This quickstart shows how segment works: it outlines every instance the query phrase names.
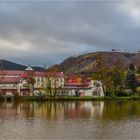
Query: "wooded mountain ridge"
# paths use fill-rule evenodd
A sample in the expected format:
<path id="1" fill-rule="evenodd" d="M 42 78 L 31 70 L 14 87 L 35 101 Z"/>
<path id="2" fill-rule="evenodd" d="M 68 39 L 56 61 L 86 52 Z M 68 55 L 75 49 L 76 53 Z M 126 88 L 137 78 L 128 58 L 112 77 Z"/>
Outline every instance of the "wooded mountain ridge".
<path id="1" fill-rule="evenodd" d="M 123 70 L 127 70 L 129 65 L 132 63 L 134 63 L 136 67 L 140 66 L 140 55 L 139 51 L 138 53 L 118 52 L 91 52 L 93 53 L 89 53 L 77 56 L 72 56 L 66 59 L 62 62 L 53 66 L 50 68 L 48 69 L 57 69 L 58 71 L 62 71 L 66 74 L 76 73 L 81 74 L 89 74 L 94 72 L 96 68 L 96 63 L 97 59 L 101 54 L 104 61 L 108 66 L 112 67 L 117 65 L 118 66 Z M 2 68 L 6 70 L 25 70 L 27 66 L 26 66 L 19 64 L 6 60 L 0 60 L 0 68 Z M 42 67 L 34 66 L 36 67 L 31 67 L 35 70 L 38 71 L 42 71 L 46 70 Z"/>
<path id="2" fill-rule="evenodd" d="M 120 67 L 120 69 L 125 70 L 127 70 L 130 64 L 133 63 L 138 67 L 139 65 L 140 67 L 140 55 L 139 51 L 138 53 L 118 52 L 91 52 L 93 53 L 89 53 L 73 57 L 70 57 L 66 59 L 61 63 L 53 66 L 51 69 L 55 69 L 54 68 L 60 71 L 62 71 L 67 74 L 74 73 L 78 73 L 89 74 L 94 72 L 96 68 L 96 62 L 99 55 L 102 55 L 102 59 L 103 58 L 105 63 L 110 67 L 116 66 L 116 65 Z"/>

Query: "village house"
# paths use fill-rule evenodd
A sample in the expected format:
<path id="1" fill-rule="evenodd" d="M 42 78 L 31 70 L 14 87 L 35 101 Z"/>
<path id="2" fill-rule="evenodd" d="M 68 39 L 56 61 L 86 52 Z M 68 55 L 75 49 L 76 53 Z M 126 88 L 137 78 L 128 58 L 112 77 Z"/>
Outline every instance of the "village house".
<path id="1" fill-rule="evenodd" d="M 84 79 L 86 80 L 82 80 L 78 77 L 69 76 L 65 76 L 63 72 L 57 72 L 53 73 L 34 71 L 31 66 L 29 66 L 24 70 L 26 71 L 5 70 L 1 70 L 0 75 L 0 93 L 1 95 L 14 96 L 24 96 L 31 95 L 29 96 L 36 95 L 39 93 L 42 93 L 46 95 L 50 95 L 49 93 L 50 91 L 52 95 L 61 96 L 104 96 L 103 87 L 101 82 L 97 80 L 89 80 L 85 78 Z"/>
<path id="2" fill-rule="evenodd" d="M 86 77 L 84 75 L 84 77 L 80 75 L 81 76 L 77 75 L 69 75 L 71 76 L 67 76 L 69 77 L 65 79 L 65 84 L 63 89 L 64 91 L 63 90 L 64 94 L 65 94 L 69 96 L 104 96 L 103 87 L 101 81 L 95 80 L 90 80 Z"/>

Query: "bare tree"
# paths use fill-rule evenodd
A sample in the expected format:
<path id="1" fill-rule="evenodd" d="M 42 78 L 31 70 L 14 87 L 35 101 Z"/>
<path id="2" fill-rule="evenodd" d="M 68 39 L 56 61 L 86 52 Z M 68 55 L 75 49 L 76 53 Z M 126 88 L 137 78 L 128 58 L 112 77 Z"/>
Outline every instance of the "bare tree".
<path id="1" fill-rule="evenodd" d="M 55 69 L 51 69 L 46 71 L 45 82 L 45 90 L 49 95 L 49 96 L 53 97 L 51 96 L 56 96 L 58 87 L 58 82 L 59 78 L 57 76 L 58 71 Z"/>
<path id="2" fill-rule="evenodd" d="M 34 97 L 34 88 L 35 80 L 34 75 L 35 77 L 35 72 L 33 71 L 26 71 L 27 75 L 26 79 L 27 81 L 27 83 L 26 88 L 27 86 L 30 90 L 30 95 L 31 93 Z"/>

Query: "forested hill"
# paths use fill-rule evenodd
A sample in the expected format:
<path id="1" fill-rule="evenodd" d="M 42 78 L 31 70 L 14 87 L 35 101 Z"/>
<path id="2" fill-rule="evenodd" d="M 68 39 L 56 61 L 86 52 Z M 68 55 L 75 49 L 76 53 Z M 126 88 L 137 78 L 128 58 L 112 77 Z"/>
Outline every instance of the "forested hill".
<path id="1" fill-rule="evenodd" d="M 19 70 L 23 71 L 28 67 L 20 64 L 19 64 L 9 61 L 5 60 L 0 60 L 0 69 L 9 70 Z M 44 71 L 44 68 L 40 67 L 31 67 L 36 71 Z"/>
<path id="2" fill-rule="evenodd" d="M 132 63 L 133 63 L 137 66 L 140 66 L 140 53 L 136 53 L 118 52 L 92 52 L 94 53 L 90 53 L 74 57 L 70 57 L 58 65 L 55 65 L 54 67 L 61 71 L 63 71 L 68 74 L 71 73 L 87 73 L 85 74 L 93 73 L 96 68 L 96 61 L 100 54 L 102 57 L 107 65 L 111 67 L 116 65 L 121 66 L 119 67 L 123 70 L 125 70 L 127 69 L 129 64 Z"/>
<path id="3" fill-rule="evenodd" d="M 136 53 L 118 52 L 92 52 L 94 53 L 90 53 L 73 57 L 70 57 L 65 60 L 61 63 L 50 68 L 52 69 L 54 68 L 60 71 L 64 71 L 66 74 L 75 73 L 80 73 L 89 74 L 94 72 L 96 68 L 96 64 L 97 58 L 101 55 L 107 65 L 111 67 L 116 65 L 121 66 L 119 67 L 123 70 L 126 70 L 128 67 L 130 63 L 134 63 L 137 67 L 140 66 L 140 53 Z M 27 66 L 26 66 L 9 61 L 5 60 L 0 60 L 0 68 L 2 68 L 6 70 L 25 70 Z M 34 70 L 39 71 L 44 71 L 44 68 L 40 67 L 32 67 Z"/>

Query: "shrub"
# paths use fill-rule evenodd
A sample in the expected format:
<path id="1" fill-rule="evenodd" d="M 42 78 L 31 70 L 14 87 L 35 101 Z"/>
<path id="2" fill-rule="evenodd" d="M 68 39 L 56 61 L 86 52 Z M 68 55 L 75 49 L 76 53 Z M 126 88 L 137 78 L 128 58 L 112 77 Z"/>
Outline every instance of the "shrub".
<path id="1" fill-rule="evenodd" d="M 123 97 L 126 96 L 124 97 L 132 95 L 132 93 L 128 92 L 119 92 L 118 91 L 117 96 L 122 97 Z"/>
<path id="2" fill-rule="evenodd" d="M 138 93 L 139 96 L 140 94 L 140 85 L 138 88 L 137 86 L 136 93 Z"/>
<path id="3" fill-rule="evenodd" d="M 112 93 L 107 91 L 105 92 L 105 96 L 111 97 L 112 95 Z"/>

